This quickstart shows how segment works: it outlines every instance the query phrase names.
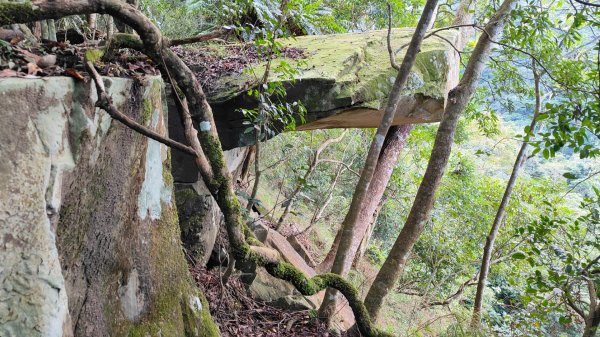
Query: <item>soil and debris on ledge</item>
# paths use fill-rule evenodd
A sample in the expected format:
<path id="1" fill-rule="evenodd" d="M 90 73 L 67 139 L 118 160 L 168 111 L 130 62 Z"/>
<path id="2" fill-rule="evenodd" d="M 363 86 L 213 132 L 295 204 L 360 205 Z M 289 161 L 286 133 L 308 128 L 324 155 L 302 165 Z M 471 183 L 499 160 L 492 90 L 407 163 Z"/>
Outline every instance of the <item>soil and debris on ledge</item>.
<path id="1" fill-rule="evenodd" d="M 47 76 L 69 76 L 79 80 L 84 80 L 87 75 L 83 66 L 84 57 L 87 51 L 100 48 L 96 43 L 71 44 L 67 41 L 52 42 L 48 41 L 34 45 L 26 46 L 25 42 L 17 39 L 8 42 L 0 39 L 0 78 L 5 77 L 39 78 Z M 173 47 L 173 51 L 193 70 L 200 83 L 207 92 L 211 91 L 212 85 L 219 76 L 241 73 L 248 65 L 258 63 L 262 61 L 254 46 L 234 44 L 230 45 L 207 46 L 203 48 Z M 156 75 L 160 73 L 157 66 L 145 55 L 137 51 L 126 49 L 118 49 L 109 62 L 97 61 L 96 63 L 99 73 L 104 76 L 134 78 L 146 75 Z M 304 52 L 299 49 L 285 47 L 281 51 L 281 56 L 292 59 L 305 58 Z"/>
<path id="2" fill-rule="evenodd" d="M 247 336 L 256 337 L 279 337 L 283 336 L 306 337 L 326 337 L 330 335 L 324 323 L 316 317 L 316 311 L 289 311 L 277 308 L 258 301 L 249 296 L 245 286 L 236 274 L 232 275 L 226 285 L 222 285 L 219 268 L 208 270 L 201 267 L 192 267 L 190 270 L 197 284 L 201 288 L 209 303 L 211 315 L 219 327 L 222 337 L 229 337 Z"/>

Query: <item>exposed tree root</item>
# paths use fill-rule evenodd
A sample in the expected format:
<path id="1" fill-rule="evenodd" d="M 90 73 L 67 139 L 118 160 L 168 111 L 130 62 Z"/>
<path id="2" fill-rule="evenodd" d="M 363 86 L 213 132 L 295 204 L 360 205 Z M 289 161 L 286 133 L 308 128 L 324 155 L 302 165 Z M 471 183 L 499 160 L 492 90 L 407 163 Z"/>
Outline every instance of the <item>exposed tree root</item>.
<path id="1" fill-rule="evenodd" d="M 58 19 L 68 15 L 101 13 L 110 15 L 127 24 L 137 32 L 143 44 L 143 51 L 157 64 L 161 65 L 161 70 L 171 81 L 183 105 L 189 107 L 190 115 L 186 115 L 186 109 L 181 109 L 182 121 L 191 118 L 193 125 L 192 129 L 197 129 L 201 149 L 194 148 L 197 155 L 200 173 L 224 215 L 226 228 L 232 252 L 236 260 L 250 260 L 263 267 L 272 275 L 290 282 L 304 295 L 312 295 L 328 287 L 336 289 L 346 297 L 354 313 L 360 332 L 365 336 L 387 336 L 388 334 L 378 331 L 374 326 L 356 289 L 347 281 L 337 274 L 322 274 L 309 279 L 301 271 L 272 254 L 267 254 L 268 249 L 258 246 L 256 240 L 242 218 L 239 203 L 233 189 L 232 178 L 225 163 L 212 112 L 202 88 L 192 72 L 177 55 L 169 49 L 169 40 L 163 37 L 158 28 L 137 9 L 124 2 L 117 0 L 39 0 L 19 2 L 0 0 L 0 26 L 15 23 L 24 23 L 48 19 Z M 208 165 L 201 164 L 202 158 L 207 159 Z M 187 139 L 193 146 L 195 140 Z M 194 132 L 186 133 L 187 138 Z"/>

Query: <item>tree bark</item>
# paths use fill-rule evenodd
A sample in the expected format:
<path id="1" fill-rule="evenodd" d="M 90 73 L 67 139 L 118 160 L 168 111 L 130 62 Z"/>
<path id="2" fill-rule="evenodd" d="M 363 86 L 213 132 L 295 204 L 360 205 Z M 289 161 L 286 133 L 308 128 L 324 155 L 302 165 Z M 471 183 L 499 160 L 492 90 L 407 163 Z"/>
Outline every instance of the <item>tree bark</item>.
<path id="1" fill-rule="evenodd" d="M 445 170 L 450 154 L 456 127 L 458 120 L 473 94 L 486 62 L 491 46 L 491 40 L 499 36 L 504 26 L 504 19 L 511 12 L 515 0 L 505 0 L 496 13 L 491 17 L 489 22 L 485 27 L 485 31 L 480 38 L 472 54 L 463 76 L 457 87 L 450 91 L 444 114 L 437 133 L 432 152 L 426 171 L 417 193 L 407 220 L 380 271 L 376 277 L 365 299 L 365 304 L 372 318 L 377 320 L 384 298 L 399 278 L 412 248 L 418 239 L 429 217 L 434 204 L 435 194 Z"/>
<path id="2" fill-rule="evenodd" d="M 412 125 L 392 126 L 387 134 L 377 165 L 374 175 L 375 179 L 371 182 L 367 195 L 371 197 L 366 201 L 366 204 L 360 206 L 361 210 L 361 217 L 358 221 L 358 227 L 355 232 L 354 239 L 359 242 L 363 241 L 371 220 L 369 216 L 373 214 L 385 190 L 397 159 L 405 144 L 409 134 L 412 129 Z M 471 23 L 473 16 L 472 9 L 476 0 L 461 0 L 453 25 L 459 25 Z M 323 271 L 330 271 L 337 251 L 341 234 L 338 233 L 328 253 L 322 263 L 318 266 L 318 270 Z M 469 38 L 473 32 L 473 27 L 461 27 L 455 45 L 456 49 L 461 51 Z M 430 29 L 434 26 L 432 21 L 427 28 Z M 356 250 L 349 254 L 355 256 Z M 392 171 L 387 171 L 388 168 L 392 168 Z M 352 259 L 356 261 L 356 256 Z"/>
<path id="3" fill-rule="evenodd" d="M 487 278 L 491 264 L 491 257 L 495 240 L 504 218 L 520 169 L 527 159 L 527 152 L 529 136 L 525 136 L 524 142 L 522 144 L 514 163 L 512 172 L 507 184 L 493 223 L 488 236 L 487 236 L 480 269 L 480 276 L 478 282 L 471 324 L 472 329 L 480 325 L 481 314 L 483 299 L 483 294 L 485 289 Z M 536 119 L 540 112 L 541 107 L 540 82 L 540 76 L 535 70 L 535 63 L 533 63 L 534 67 L 533 73 L 534 77 L 535 108 L 531 122 L 529 132 L 534 133 L 536 125 Z"/>
<path id="4" fill-rule="evenodd" d="M 309 228 L 322 219 L 323 213 L 333 198 L 334 191 L 340 176 L 346 169 L 344 165 L 340 164 L 333 178 L 327 193 L 327 195 L 324 200 L 323 200 L 317 205 L 309 224 Z"/>
<path id="5" fill-rule="evenodd" d="M 255 169 L 254 167 L 255 175 L 254 182 L 250 197 L 248 201 L 247 208 L 248 211 L 251 211 L 256 199 L 258 191 L 261 176 L 260 165 L 260 141 L 257 137 L 254 147 L 254 163 Z"/>
<path id="6" fill-rule="evenodd" d="M 584 331 L 582 337 L 595 337 L 599 329 L 600 323 L 600 305 L 598 305 L 594 308 L 590 308 L 588 316 L 585 320 L 585 324 Z"/>
<path id="7" fill-rule="evenodd" d="M 242 186 L 246 186 L 247 182 L 248 182 L 248 178 L 252 161 L 255 160 L 256 145 L 251 145 L 249 148 L 245 158 L 244 159 L 241 170 L 239 181 Z"/>
<path id="8" fill-rule="evenodd" d="M 388 132 L 381 151 L 367 195 L 370 197 L 365 199 L 363 204 L 359 206 L 360 210 L 355 233 L 353 244 L 349 253 L 355 261 L 355 255 L 361 242 L 363 241 L 368 228 L 372 222 L 376 220 L 374 215 L 384 193 L 400 153 L 403 149 L 410 132 L 413 128 L 412 124 L 397 126 L 392 126 Z M 338 248 L 341 235 L 339 230 L 333 244 L 325 258 L 318 268 L 321 271 L 330 271 Z"/>
<path id="9" fill-rule="evenodd" d="M 420 50 L 421 43 L 429 26 L 437 4 L 437 0 L 428 0 L 425 5 L 421 16 L 400 67 L 394 84 L 390 93 L 385 111 L 369 150 L 362 173 L 356 187 L 349 210 L 341 226 L 339 244 L 332 267 L 331 272 L 343 276 L 348 273 L 354 260 L 353 247 L 359 245 L 353 243 L 355 233 L 360 215 L 361 205 L 364 204 L 383 144 L 392 122 L 403 90 L 410 74 L 411 69 Z M 336 290 L 328 289 L 322 304 L 319 310 L 320 316 L 329 321 L 334 313 L 337 294 Z M 393 67 L 396 63 L 392 62 Z"/>

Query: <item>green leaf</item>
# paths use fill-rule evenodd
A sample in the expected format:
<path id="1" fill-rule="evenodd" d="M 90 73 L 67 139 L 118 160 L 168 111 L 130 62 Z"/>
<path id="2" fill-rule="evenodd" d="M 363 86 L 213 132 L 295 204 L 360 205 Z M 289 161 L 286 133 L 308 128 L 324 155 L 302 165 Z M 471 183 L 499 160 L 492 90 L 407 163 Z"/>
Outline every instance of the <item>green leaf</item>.
<path id="1" fill-rule="evenodd" d="M 517 252 L 512 255 L 512 258 L 515 259 L 522 260 L 526 258 L 526 255 L 525 254 L 521 252 Z"/>

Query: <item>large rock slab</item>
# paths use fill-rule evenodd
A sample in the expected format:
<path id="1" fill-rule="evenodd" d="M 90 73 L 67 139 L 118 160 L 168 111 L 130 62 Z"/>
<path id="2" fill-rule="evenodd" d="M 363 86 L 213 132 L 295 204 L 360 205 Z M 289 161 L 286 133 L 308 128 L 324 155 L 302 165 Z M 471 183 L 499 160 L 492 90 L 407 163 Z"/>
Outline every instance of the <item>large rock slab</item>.
<path id="1" fill-rule="evenodd" d="M 333 128 L 370 128 L 378 126 L 397 72 L 390 65 L 386 41 L 387 31 L 373 31 L 365 33 L 356 33 L 300 37 L 281 41 L 284 46 L 297 48 L 304 51 L 306 58 L 297 61 L 287 60 L 291 65 L 299 69 L 293 81 L 284 81 L 287 87 L 287 101 L 301 101 L 308 110 L 305 124 L 298 126 L 298 130 Z M 456 53 L 445 40 L 455 41 L 456 31 L 449 30 L 438 33 L 442 38 L 433 36 L 424 41 L 403 94 L 394 121 L 395 125 L 410 123 L 428 123 L 440 121 L 443 111 L 445 98 L 449 89 L 455 86 L 458 80 L 458 62 Z M 264 71 L 264 63 L 247 68 L 244 73 L 226 76 L 218 79 L 209 98 L 212 105 L 224 148 L 231 148 L 252 144 L 255 138 L 252 133 L 242 133 L 247 126 L 242 124 L 244 120 L 239 108 L 256 108 L 257 102 L 245 93 L 255 81 L 252 72 L 259 78 Z M 414 31 L 410 28 L 393 29 L 392 43 L 395 49 L 408 43 Z M 281 74 L 274 71 L 269 76 L 270 81 L 281 81 Z M 397 58 L 399 64 L 406 50 L 404 47 Z"/>
<path id="2" fill-rule="evenodd" d="M 261 224 L 257 224 L 253 229 L 257 239 L 264 243 L 265 245 L 278 251 L 283 259 L 287 262 L 293 265 L 301 271 L 308 277 L 313 277 L 318 274 L 293 247 L 285 237 L 276 231 L 269 228 Z M 336 313 L 331 326 L 345 332 L 354 325 L 355 321 L 353 313 L 347 301 L 341 296 L 341 300 L 337 302 Z M 326 292 L 324 290 L 312 296 L 303 296 L 305 301 L 311 308 L 319 308 L 324 298 Z M 297 303 L 301 301 L 300 296 L 289 297 L 295 293 L 288 293 L 279 291 L 280 296 L 275 302 L 282 307 L 286 303 Z"/>
<path id="3" fill-rule="evenodd" d="M 0 336 L 56 337 L 79 336 L 218 336 L 218 331 L 210 318 L 206 301 L 193 283 L 183 256 L 173 196 L 173 182 L 170 172 L 169 149 L 126 128 L 95 107 L 96 93 L 92 83 L 77 82 L 67 76 L 41 79 L 0 78 L 0 115 L 3 121 L 0 131 L 0 292 Z M 137 82 L 126 79 L 105 79 L 105 84 L 117 107 L 126 114 L 162 134 L 166 134 L 166 109 L 161 78 L 153 77 Z"/>

